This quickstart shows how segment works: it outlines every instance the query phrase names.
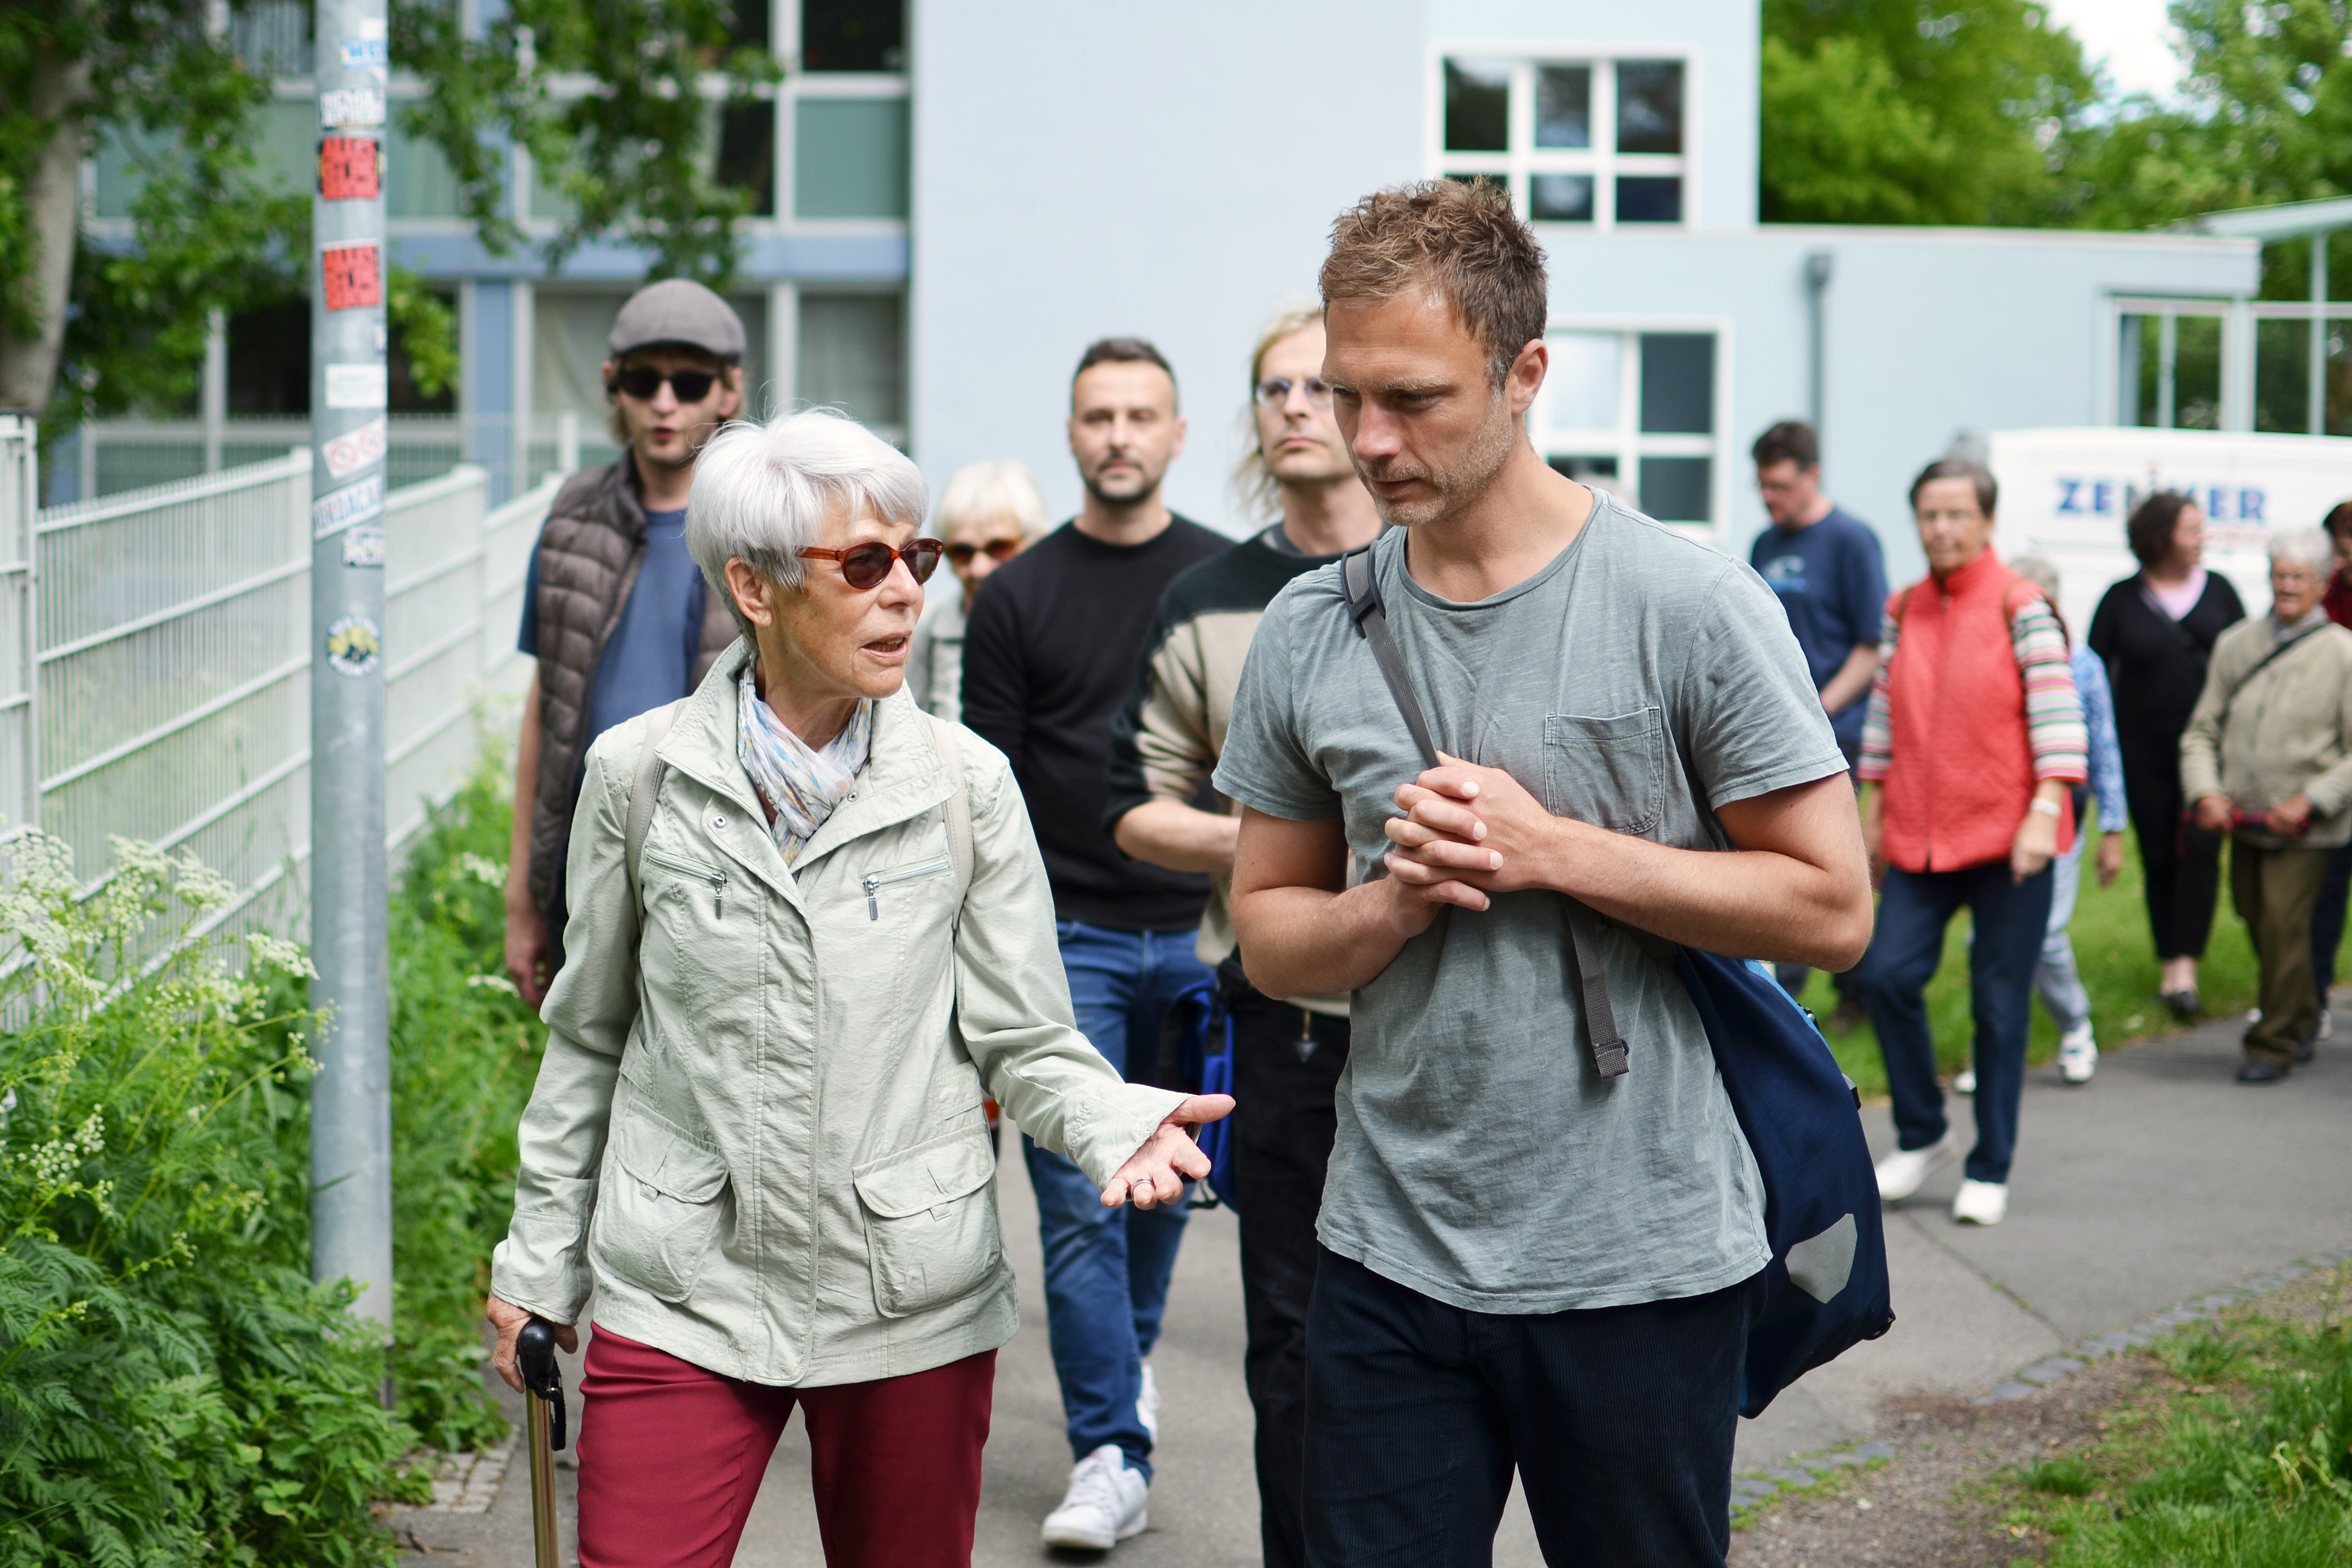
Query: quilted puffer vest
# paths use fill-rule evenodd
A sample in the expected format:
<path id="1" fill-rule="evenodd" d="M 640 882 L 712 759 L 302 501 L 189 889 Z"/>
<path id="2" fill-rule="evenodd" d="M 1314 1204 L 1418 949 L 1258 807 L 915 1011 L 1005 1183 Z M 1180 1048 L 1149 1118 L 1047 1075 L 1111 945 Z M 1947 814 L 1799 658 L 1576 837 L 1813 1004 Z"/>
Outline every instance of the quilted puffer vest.
<path id="1" fill-rule="evenodd" d="M 560 931 L 563 912 L 555 906 L 580 773 L 592 735 L 585 733 L 590 695 L 604 648 L 619 621 L 644 558 L 646 521 L 628 455 L 610 465 L 576 474 L 558 493 L 540 538 L 537 637 L 541 730 L 539 774 L 531 809 L 529 883 L 534 903 Z M 696 685 L 739 632 L 723 594 L 706 592 L 698 653 L 688 687 Z"/>

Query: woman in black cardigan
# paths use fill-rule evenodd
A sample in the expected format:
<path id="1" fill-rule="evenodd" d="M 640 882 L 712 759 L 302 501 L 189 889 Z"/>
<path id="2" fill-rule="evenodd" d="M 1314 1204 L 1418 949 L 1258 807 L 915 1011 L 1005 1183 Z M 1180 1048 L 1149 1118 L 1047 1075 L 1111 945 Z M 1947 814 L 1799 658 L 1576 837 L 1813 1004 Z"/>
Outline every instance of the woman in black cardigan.
<path id="1" fill-rule="evenodd" d="M 2086 641 L 2108 668 L 2129 810 L 2141 850 L 2148 910 L 2157 952 L 2163 965 L 2160 993 L 2183 1019 L 2200 1011 L 2196 970 L 2208 939 L 2218 891 L 2221 839 L 2184 820 L 2179 761 L 2180 737 L 2203 687 L 2209 656 L 2220 632 L 2246 615 L 2239 595 L 2225 579 L 2200 565 L 2205 518 L 2187 496 L 2159 492 L 2139 504 L 2126 524 L 2128 544 L 2144 570 L 2107 590 L 2094 616 Z"/>

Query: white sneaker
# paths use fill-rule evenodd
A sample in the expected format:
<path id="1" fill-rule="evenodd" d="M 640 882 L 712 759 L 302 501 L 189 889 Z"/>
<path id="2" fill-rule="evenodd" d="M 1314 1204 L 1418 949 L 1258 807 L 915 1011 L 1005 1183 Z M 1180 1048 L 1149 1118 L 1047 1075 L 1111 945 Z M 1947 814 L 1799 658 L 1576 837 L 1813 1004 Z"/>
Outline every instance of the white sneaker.
<path id="1" fill-rule="evenodd" d="M 1063 1502 L 1045 1519 L 1041 1533 L 1044 1545 L 1055 1548 L 1103 1551 L 1146 1530 L 1148 1483 L 1142 1475 L 1127 1468 L 1124 1455 L 1117 1445 L 1107 1444 L 1089 1454 L 1073 1469 Z"/>
<path id="2" fill-rule="evenodd" d="M 1932 1172 L 1958 1156 L 1960 1151 L 1958 1130 L 1948 1126 L 1945 1135 L 1923 1149 L 1894 1152 L 1878 1162 L 1875 1170 L 1880 1195 L 1885 1201 L 1901 1200 L 1915 1194 Z"/>
<path id="3" fill-rule="evenodd" d="M 1952 1217 L 1956 1223 L 1987 1226 L 1998 1225 L 2005 1217 L 2007 1202 L 2006 1184 L 1984 1182 L 1964 1178 L 1953 1203 Z"/>
<path id="4" fill-rule="evenodd" d="M 1951 1088 L 1955 1093 L 1972 1096 L 1976 1090 L 1976 1076 L 1973 1067 L 1961 1069 L 1955 1076 Z"/>
<path id="5" fill-rule="evenodd" d="M 1156 1448 L 1160 1434 L 1159 1412 L 1160 1397 L 1152 1367 L 1148 1362 L 1142 1364 L 1137 1409 L 1139 1418 L 1152 1447 Z"/>
<path id="6" fill-rule="evenodd" d="M 2332 1033 L 2332 1016 L 2330 1008 L 2323 1007 L 2318 1011 L 2316 1027 L 2313 1039 L 2317 1040 L 2326 1040 L 2330 1038 Z"/>
<path id="7" fill-rule="evenodd" d="M 2092 1024 L 2087 1019 L 2062 1037 L 2058 1055 L 2058 1068 L 2063 1080 L 2069 1084 L 2081 1084 L 2089 1082 L 2096 1069 L 2098 1051 Z"/>

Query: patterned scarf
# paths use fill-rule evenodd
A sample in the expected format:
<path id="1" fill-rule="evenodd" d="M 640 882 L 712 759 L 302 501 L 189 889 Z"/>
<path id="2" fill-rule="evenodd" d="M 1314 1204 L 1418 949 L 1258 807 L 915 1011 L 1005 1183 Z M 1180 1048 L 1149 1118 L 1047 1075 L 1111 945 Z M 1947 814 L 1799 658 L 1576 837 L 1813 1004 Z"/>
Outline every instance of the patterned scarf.
<path id="1" fill-rule="evenodd" d="M 759 695 L 751 662 L 746 664 L 739 685 L 738 758 L 772 816 L 771 834 L 787 866 L 852 790 L 856 778 L 869 758 L 873 701 L 863 698 L 838 736 L 820 750 L 811 748 L 781 722 Z"/>

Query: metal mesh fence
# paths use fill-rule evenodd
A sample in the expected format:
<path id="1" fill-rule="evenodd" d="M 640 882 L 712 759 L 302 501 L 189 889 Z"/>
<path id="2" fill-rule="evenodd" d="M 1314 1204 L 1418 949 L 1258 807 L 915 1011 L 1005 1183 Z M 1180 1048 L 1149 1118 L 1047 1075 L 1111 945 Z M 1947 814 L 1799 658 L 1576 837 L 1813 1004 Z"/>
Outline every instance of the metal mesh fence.
<path id="1" fill-rule="evenodd" d="M 31 424 L 0 414 L 0 810 L 10 826 L 32 821 L 69 843 L 85 875 L 102 875 L 114 835 L 192 851 L 246 891 L 221 920 L 299 933 L 309 847 L 310 460 L 309 451 L 36 512 Z M 524 567 L 558 479 L 492 508 L 488 472 L 467 464 L 392 492 L 387 503 L 388 847 L 403 846 L 474 763 L 485 711 L 501 709 L 530 674 L 512 645 Z"/>

